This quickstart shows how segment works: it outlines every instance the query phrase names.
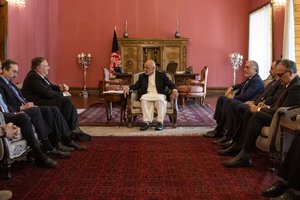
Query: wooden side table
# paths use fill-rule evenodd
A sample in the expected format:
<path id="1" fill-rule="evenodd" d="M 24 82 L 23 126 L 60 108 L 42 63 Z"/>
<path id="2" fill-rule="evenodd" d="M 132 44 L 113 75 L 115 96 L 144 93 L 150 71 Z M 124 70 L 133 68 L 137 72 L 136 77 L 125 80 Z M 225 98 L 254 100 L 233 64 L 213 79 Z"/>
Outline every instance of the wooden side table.
<path id="1" fill-rule="evenodd" d="M 297 120 L 296 122 L 292 122 L 292 121 L 290 122 L 280 123 L 280 157 L 281 163 L 283 162 L 284 158 L 284 133 L 285 131 L 292 134 L 299 134 L 300 132 L 300 127 L 298 125 Z"/>
<path id="2" fill-rule="evenodd" d="M 121 107 L 120 121 L 120 125 L 124 124 L 123 123 L 123 119 L 125 122 L 126 118 L 125 116 L 126 106 L 126 100 L 123 94 L 123 91 L 107 91 L 103 93 L 104 97 L 104 105 L 106 109 L 107 125 L 108 123 L 108 122 L 112 120 L 112 104 L 115 103 L 120 103 Z"/>

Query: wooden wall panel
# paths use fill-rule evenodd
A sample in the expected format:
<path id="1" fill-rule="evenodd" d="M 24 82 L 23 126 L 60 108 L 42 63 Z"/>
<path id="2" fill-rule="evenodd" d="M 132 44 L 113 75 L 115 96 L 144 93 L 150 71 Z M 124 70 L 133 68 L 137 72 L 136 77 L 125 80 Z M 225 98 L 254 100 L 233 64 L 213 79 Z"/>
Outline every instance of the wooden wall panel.
<path id="1" fill-rule="evenodd" d="M 8 17 L 7 9 L 7 5 L 6 1 L 2 0 L 0 0 L 0 61 L 4 60 L 6 58 L 7 52 L 7 21 Z"/>
<path id="2" fill-rule="evenodd" d="M 295 53 L 296 61 L 298 68 L 298 74 L 300 74 L 300 0 L 294 0 L 294 10 L 295 28 Z"/>

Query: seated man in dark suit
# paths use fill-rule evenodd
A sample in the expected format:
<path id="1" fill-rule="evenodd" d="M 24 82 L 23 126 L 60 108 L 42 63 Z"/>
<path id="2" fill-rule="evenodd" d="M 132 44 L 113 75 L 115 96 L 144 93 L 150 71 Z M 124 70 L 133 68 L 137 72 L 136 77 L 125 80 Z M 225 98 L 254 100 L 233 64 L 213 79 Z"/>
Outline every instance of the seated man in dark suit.
<path id="1" fill-rule="evenodd" d="M 293 140 L 293 141 L 288 152 L 287 153 L 282 165 L 279 170 L 277 174 L 282 179 L 277 181 L 269 187 L 262 190 L 262 195 L 270 197 L 277 197 L 271 199 L 276 200 L 281 200 L 285 199 L 294 200 L 300 200 L 300 144 L 300 136 L 298 133 Z"/>
<path id="2" fill-rule="evenodd" d="M 27 102 L 25 98 L 22 95 L 19 89 L 14 85 L 12 81 L 17 76 L 18 72 L 18 66 L 16 62 L 12 60 L 8 59 L 2 63 L 2 74 L 0 77 L 0 92 L 8 106 L 10 112 L 18 112 L 23 111 L 30 116 L 35 127 L 43 127 L 43 129 L 36 128 L 38 133 L 50 131 L 50 133 L 48 136 L 51 140 L 52 144 L 59 150 L 64 152 L 56 151 L 64 156 L 69 155 L 68 152 L 74 150 L 74 148 L 78 150 L 82 150 L 86 149 L 85 147 L 77 144 L 70 138 L 70 131 L 61 113 L 56 106 L 43 106 L 37 107 L 31 102 Z M 42 116 L 35 120 L 36 116 L 33 116 L 40 112 Z M 47 120 L 47 124 L 50 129 L 47 129 L 46 124 L 45 126 Z"/>
<path id="3" fill-rule="evenodd" d="M 129 88 L 131 90 L 138 90 L 141 102 L 141 106 L 143 115 L 143 125 L 139 130 L 144 131 L 149 128 L 149 124 L 153 121 L 154 111 L 155 107 L 157 111 L 157 119 L 158 123 L 155 129 L 158 130 L 163 130 L 163 123 L 166 113 L 167 99 L 170 95 L 167 91 L 172 90 L 171 96 L 177 96 L 177 91 L 176 86 L 167 76 L 164 72 L 156 71 L 156 66 L 154 60 L 147 60 L 144 65 L 144 69 L 145 73 L 142 73 L 139 77 L 138 81 L 133 85 L 128 88 L 123 89 L 126 96 L 129 92 Z"/>
<path id="4" fill-rule="evenodd" d="M 248 112 L 251 105 L 256 105 L 260 107 L 272 106 L 279 95 L 282 85 L 278 79 L 276 79 L 276 65 L 281 61 L 277 61 L 272 63 L 270 70 L 270 76 L 274 79 L 268 83 L 262 94 L 258 95 L 251 101 L 244 102 L 236 101 L 232 101 L 229 105 L 226 115 L 225 125 L 224 130 L 226 130 L 225 136 L 219 140 L 212 142 L 226 148 L 230 146 L 233 142 L 233 141 L 238 139 L 240 135 L 242 124 L 248 122 L 252 112 Z M 226 154 L 226 151 L 222 150 L 218 152 L 221 155 Z"/>
<path id="5" fill-rule="evenodd" d="M 251 100 L 257 95 L 263 92 L 264 87 L 261 79 L 258 73 L 259 69 L 258 64 L 254 61 L 248 60 L 245 65 L 244 70 L 245 76 L 247 79 L 243 82 L 232 86 L 228 88 L 224 96 L 220 96 L 217 101 L 216 110 L 215 108 L 214 118 L 218 125 L 214 130 L 210 131 L 203 136 L 208 137 L 221 137 L 225 134 L 225 130 L 223 129 L 226 117 L 226 114 L 229 104 L 233 101 L 243 102 Z M 236 91 L 234 96 L 233 91 Z"/>
<path id="6" fill-rule="evenodd" d="M 262 108 L 250 107 L 250 109 L 253 113 L 247 125 L 243 131 L 243 133 L 239 141 L 233 144 L 232 147 L 234 149 L 242 146 L 241 151 L 232 159 L 228 161 L 223 162 L 224 166 L 229 167 L 247 167 L 252 166 L 252 162 L 250 156 L 255 147 L 255 143 L 260 133 L 263 126 L 270 126 L 273 116 L 279 107 L 288 107 L 293 106 L 300 105 L 300 79 L 297 73 L 297 68 L 296 63 L 288 59 L 284 59 L 279 62 L 276 69 L 276 73 L 281 83 L 285 86 L 282 91 L 280 95 L 276 101 L 273 107 L 269 108 L 268 107 Z"/>
<path id="7" fill-rule="evenodd" d="M 45 58 L 37 57 L 31 60 L 31 71 L 27 75 L 25 79 L 23 84 L 22 93 L 28 101 L 30 101 L 39 106 L 45 105 L 48 106 L 57 106 L 63 115 L 68 125 L 70 130 L 72 130 L 74 138 L 83 141 L 90 141 L 92 137 L 83 132 L 79 129 L 77 116 L 77 112 L 76 108 L 72 102 L 69 91 L 68 93 L 69 88 L 66 84 L 59 85 L 55 85 L 50 82 L 47 78 L 49 67 L 48 63 Z"/>

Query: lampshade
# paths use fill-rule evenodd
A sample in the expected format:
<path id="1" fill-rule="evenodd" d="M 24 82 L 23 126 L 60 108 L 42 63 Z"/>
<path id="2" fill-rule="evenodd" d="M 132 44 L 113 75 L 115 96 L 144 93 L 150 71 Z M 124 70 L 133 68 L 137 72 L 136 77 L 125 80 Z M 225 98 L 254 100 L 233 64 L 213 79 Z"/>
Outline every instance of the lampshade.
<path id="1" fill-rule="evenodd" d="M 18 7 L 23 8 L 26 6 L 26 1 L 24 0 L 7 0 L 7 2 L 11 5 Z"/>

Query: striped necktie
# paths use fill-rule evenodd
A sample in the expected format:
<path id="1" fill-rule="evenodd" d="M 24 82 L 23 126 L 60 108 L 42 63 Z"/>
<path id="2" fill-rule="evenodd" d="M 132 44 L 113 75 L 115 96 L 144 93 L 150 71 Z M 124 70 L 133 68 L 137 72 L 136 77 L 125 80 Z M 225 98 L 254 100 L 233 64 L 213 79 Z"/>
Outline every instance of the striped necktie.
<path id="1" fill-rule="evenodd" d="M 26 100 L 22 97 L 21 96 L 15 87 L 9 82 L 8 81 L 8 86 L 11 88 L 15 95 L 21 103 L 23 105 L 27 104 L 26 103 Z"/>

